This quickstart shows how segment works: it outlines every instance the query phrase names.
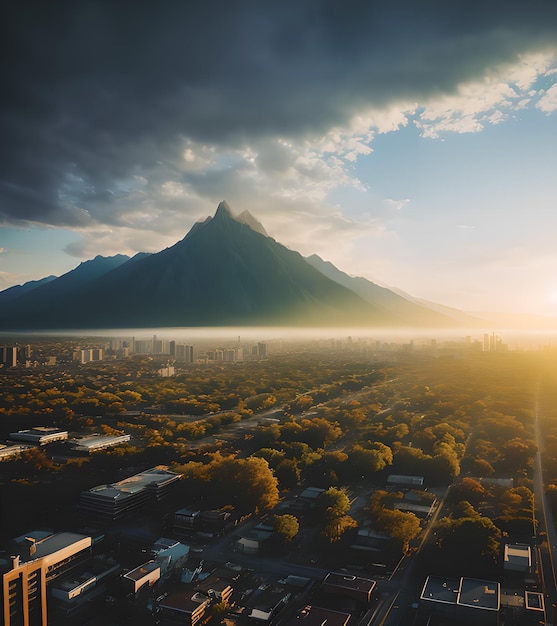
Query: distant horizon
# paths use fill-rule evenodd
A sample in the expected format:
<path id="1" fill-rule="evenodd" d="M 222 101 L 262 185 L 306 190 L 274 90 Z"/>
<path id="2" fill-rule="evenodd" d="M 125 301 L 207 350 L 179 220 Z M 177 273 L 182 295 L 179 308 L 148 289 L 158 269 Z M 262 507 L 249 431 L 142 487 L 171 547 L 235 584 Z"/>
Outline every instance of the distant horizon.
<path id="1" fill-rule="evenodd" d="M 542 346 L 557 347 L 557 330 L 536 330 L 493 328 L 410 329 L 406 328 L 392 329 L 345 327 L 314 328 L 286 327 L 178 327 L 154 328 L 77 329 L 28 331 L 0 331 L 0 342 L 9 340 L 39 338 L 58 339 L 124 339 L 148 340 L 155 336 L 159 339 L 180 341 L 186 343 L 197 341 L 208 342 L 222 342 L 222 345 L 237 345 L 246 342 L 275 342 L 279 341 L 298 342 L 321 340 L 350 340 L 354 342 L 374 340 L 396 343 L 418 341 L 420 345 L 430 344 L 432 340 L 447 342 L 465 343 L 469 336 L 471 343 L 477 342 L 482 343 L 485 335 L 496 336 L 512 350 L 537 350 Z"/>

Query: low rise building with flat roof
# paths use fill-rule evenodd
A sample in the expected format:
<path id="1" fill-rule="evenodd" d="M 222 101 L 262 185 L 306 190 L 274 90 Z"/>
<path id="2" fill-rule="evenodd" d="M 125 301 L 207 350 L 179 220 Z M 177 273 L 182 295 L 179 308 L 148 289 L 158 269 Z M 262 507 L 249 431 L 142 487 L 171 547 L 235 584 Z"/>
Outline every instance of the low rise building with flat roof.
<path id="1" fill-rule="evenodd" d="M 420 600 L 427 603 L 437 603 L 441 605 L 446 605 L 452 607 L 456 606 L 460 584 L 460 579 L 445 577 L 429 576 L 426 580 L 422 592 Z"/>
<path id="2" fill-rule="evenodd" d="M 334 593 L 347 596 L 366 603 L 371 602 L 371 596 L 376 585 L 376 581 L 369 579 L 350 575 L 346 575 L 335 573 L 328 573 L 323 581 L 322 586 L 323 591 L 327 593 Z"/>
<path id="3" fill-rule="evenodd" d="M 398 486 L 412 488 L 418 487 L 422 487 L 424 483 L 424 476 L 400 475 L 389 475 L 387 479 L 387 485 L 392 486 Z"/>
<path id="4" fill-rule="evenodd" d="M 498 611 L 500 607 L 500 586 L 498 582 L 488 581 L 479 579 L 463 578 L 462 577 L 457 602 L 458 606 L 474 609 L 479 609 L 483 611 Z"/>
<path id="5" fill-rule="evenodd" d="M 31 444 L 18 444 L 7 446 L 3 444 L 0 444 L 0 461 L 16 457 L 20 455 L 27 450 L 34 448 L 35 446 Z"/>
<path id="6" fill-rule="evenodd" d="M 203 594 L 197 591 L 175 591 L 158 603 L 157 609 L 157 618 L 160 622 L 162 626 L 169 626 L 179 624 L 185 626 L 195 626 L 203 617 L 210 603 L 210 599 Z"/>
<path id="7" fill-rule="evenodd" d="M 525 607 L 528 611 L 532 611 L 538 613 L 543 613 L 545 609 L 544 602 L 544 597 L 542 593 L 537 592 L 525 591 Z"/>
<path id="8" fill-rule="evenodd" d="M 347 626 L 351 617 L 350 613 L 309 605 L 302 609 L 292 618 L 285 622 L 285 626 Z"/>
<path id="9" fill-rule="evenodd" d="M 79 505 L 80 509 L 104 518 L 115 520 L 130 514 L 145 506 L 150 502 L 155 502 L 165 497 L 180 479 L 181 475 L 171 471 L 165 466 L 157 466 L 118 482 L 108 485 L 101 485 L 88 490 L 81 493 Z"/>
<path id="10" fill-rule="evenodd" d="M 115 578 L 120 570 L 120 565 L 112 559 L 101 557 L 96 557 L 81 571 L 68 577 L 63 577 L 54 582 L 51 589 L 52 603 L 54 610 L 65 616 L 73 615 L 94 598 L 106 592 L 107 584 Z"/>
<path id="11" fill-rule="evenodd" d="M 268 623 L 286 606 L 290 599 L 292 594 L 282 586 L 264 584 L 257 588 L 245 604 L 249 618 L 259 622 Z"/>
<path id="12" fill-rule="evenodd" d="M 532 556 L 530 546 L 525 544 L 506 544 L 504 548 L 504 571 L 526 573 L 530 572 L 532 564 Z"/>
<path id="13" fill-rule="evenodd" d="M 172 576 L 173 573 L 185 565 L 188 559 L 190 550 L 189 546 L 172 539 L 161 537 L 156 541 L 151 550 L 151 554 L 156 562 L 161 566 L 161 579 L 165 580 Z"/>
<path id="14" fill-rule="evenodd" d="M 410 502 L 399 502 L 394 504 L 394 508 L 401 511 L 414 513 L 418 517 L 422 518 L 426 518 L 430 516 L 433 510 L 433 503 L 429 505 L 425 505 L 417 504 Z"/>
<path id="15" fill-rule="evenodd" d="M 44 445 L 58 441 L 63 441 L 68 439 L 68 431 L 57 429 L 59 428 L 43 427 L 38 426 L 30 429 L 10 433 L 9 438 L 15 441 L 24 441 L 40 445 Z"/>
<path id="16" fill-rule="evenodd" d="M 430 576 L 426 580 L 420 598 L 420 605 L 435 613 L 461 619 L 470 623 L 491 624 L 497 624 L 500 607 L 500 586 L 498 582 L 461 577 L 460 579 Z"/>
<path id="17" fill-rule="evenodd" d="M 127 434 L 112 436 L 96 434 L 76 439 L 70 441 L 72 448 L 75 452 L 85 453 L 89 454 L 93 452 L 124 444 L 129 442 L 131 437 Z"/>
<path id="18" fill-rule="evenodd" d="M 151 560 L 139 566 L 132 570 L 125 573 L 121 576 L 126 592 L 136 594 L 144 587 L 147 586 L 151 587 L 157 582 L 158 582 L 161 576 L 161 564 L 154 560 Z"/>

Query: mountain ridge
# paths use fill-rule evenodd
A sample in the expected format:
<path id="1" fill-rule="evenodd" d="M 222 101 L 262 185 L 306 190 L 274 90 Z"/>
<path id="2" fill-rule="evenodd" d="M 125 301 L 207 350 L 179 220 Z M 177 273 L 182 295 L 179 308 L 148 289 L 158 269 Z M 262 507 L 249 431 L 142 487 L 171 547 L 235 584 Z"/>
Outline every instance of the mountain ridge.
<path id="1" fill-rule="evenodd" d="M 170 247 L 153 254 L 139 253 L 130 259 L 127 255 L 98 256 L 60 277 L 35 287 L 8 303 L 0 313 L 0 328 L 26 329 L 189 326 L 274 325 L 298 326 L 349 325 L 386 327 L 424 325 L 422 307 L 362 278 L 352 278 L 315 255 L 312 261 L 278 243 L 268 235 L 259 221 L 246 211 L 236 216 L 224 200 L 218 206 L 214 215 L 196 223 L 183 238 Z M 440 313 L 429 312 L 429 321 L 438 326 L 446 320 Z"/>

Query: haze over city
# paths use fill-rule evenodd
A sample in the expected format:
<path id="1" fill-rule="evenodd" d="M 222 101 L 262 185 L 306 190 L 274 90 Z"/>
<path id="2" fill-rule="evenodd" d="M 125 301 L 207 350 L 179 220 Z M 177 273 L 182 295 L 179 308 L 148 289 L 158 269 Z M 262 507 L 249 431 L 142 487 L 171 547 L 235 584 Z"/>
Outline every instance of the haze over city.
<path id="1" fill-rule="evenodd" d="M 270 236 L 305 255 L 316 253 L 346 272 L 384 283 L 417 296 L 469 311 L 502 311 L 554 316 L 557 312 L 557 254 L 554 248 L 557 146 L 557 8 L 553 2 L 458 3 L 447 9 L 429 1 L 391 6 L 366 3 L 190 3 L 161 5 L 5 3 L 6 78 L 1 117 L 3 144 L 0 193 L 0 290 L 51 274 L 60 275 L 93 256 L 157 251 L 180 240 L 197 220 L 213 213 L 219 201 L 225 198 L 237 213 L 247 209 L 260 219 Z"/>

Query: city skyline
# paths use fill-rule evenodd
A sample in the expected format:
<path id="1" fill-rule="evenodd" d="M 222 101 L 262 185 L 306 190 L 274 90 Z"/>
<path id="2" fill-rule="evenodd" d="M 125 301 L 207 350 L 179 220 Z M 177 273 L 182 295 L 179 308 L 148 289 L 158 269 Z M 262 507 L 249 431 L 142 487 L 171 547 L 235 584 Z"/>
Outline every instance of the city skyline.
<path id="1" fill-rule="evenodd" d="M 227 200 L 236 214 L 248 209 L 261 222 L 271 237 L 304 255 L 318 254 L 345 272 L 403 290 L 412 295 L 468 311 L 518 312 L 557 316 L 557 254 L 554 247 L 557 154 L 557 16 L 554 4 L 540 0 L 525 7 L 516 3 L 467 4 L 442 10 L 433 2 L 379 8 L 356 2 L 349 10 L 322 1 L 310 7 L 291 2 L 263 8 L 253 3 L 176 6 L 164 11 L 153 5 L 134 9 L 92 3 L 82 7 L 61 5 L 47 12 L 31 2 L 31 13 L 14 4 L 10 17 L 8 89 L 1 116 L 5 146 L 0 189 L 0 289 L 69 270 L 93 256 L 157 251 L 180 240 L 197 220 L 213 214 L 219 200 Z"/>

